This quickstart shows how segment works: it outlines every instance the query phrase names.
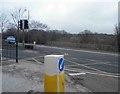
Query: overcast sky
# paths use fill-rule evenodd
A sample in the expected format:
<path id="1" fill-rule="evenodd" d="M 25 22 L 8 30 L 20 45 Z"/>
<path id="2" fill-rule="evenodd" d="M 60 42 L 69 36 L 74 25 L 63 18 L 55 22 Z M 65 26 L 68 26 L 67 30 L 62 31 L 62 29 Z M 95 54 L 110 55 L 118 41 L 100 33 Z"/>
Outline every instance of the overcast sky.
<path id="1" fill-rule="evenodd" d="M 115 25 L 118 23 L 118 1 L 120 0 L 0 0 L 0 11 L 1 11 L 8 14 L 13 11 L 16 9 L 14 8 L 20 8 L 22 7 L 27 9 L 30 11 L 30 15 L 31 19 L 35 20 L 39 20 L 42 22 L 47 24 L 50 28 L 51 29 L 66 30 L 67 32 L 74 33 L 78 33 L 85 30 L 85 29 L 90 30 L 93 32 L 102 33 L 113 34 Z"/>

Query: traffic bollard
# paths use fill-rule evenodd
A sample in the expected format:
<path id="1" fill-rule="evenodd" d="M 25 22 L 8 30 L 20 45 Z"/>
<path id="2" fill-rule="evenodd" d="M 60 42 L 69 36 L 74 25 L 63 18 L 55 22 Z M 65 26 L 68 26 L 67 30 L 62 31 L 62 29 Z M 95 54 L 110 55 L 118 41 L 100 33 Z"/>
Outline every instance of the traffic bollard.
<path id="1" fill-rule="evenodd" d="M 62 55 L 46 55 L 44 58 L 44 91 L 47 92 L 64 92 L 64 56 Z"/>

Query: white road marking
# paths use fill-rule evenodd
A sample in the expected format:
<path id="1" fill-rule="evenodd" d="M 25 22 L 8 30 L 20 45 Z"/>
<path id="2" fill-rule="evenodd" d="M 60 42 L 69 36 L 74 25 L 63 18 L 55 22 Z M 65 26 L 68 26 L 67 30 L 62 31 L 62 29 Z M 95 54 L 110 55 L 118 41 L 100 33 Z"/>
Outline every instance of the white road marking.
<path id="1" fill-rule="evenodd" d="M 76 76 L 84 74 L 88 74 L 97 75 L 110 77 L 119 78 L 119 75 L 117 75 L 105 74 L 92 72 L 85 72 L 79 73 L 79 71 L 70 69 L 66 69 L 64 70 L 75 72 L 77 72 L 77 74 L 75 73 L 68 73 L 72 75 L 69 76 L 75 76 L 76 74 Z"/>
<path id="2" fill-rule="evenodd" d="M 120 76 L 117 76 L 106 74 L 95 73 L 89 72 L 87 72 L 85 73 L 97 75 L 106 76 L 118 78 Z"/>
<path id="3" fill-rule="evenodd" d="M 66 71 L 78 72 L 79 72 L 79 71 L 71 69 L 69 69 L 65 68 Z"/>
<path id="4" fill-rule="evenodd" d="M 74 58 L 70 57 L 73 59 L 83 59 L 88 60 L 94 62 L 101 62 L 98 60 L 91 59 L 85 58 L 80 58 L 82 57 L 76 58 Z"/>
<path id="5" fill-rule="evenodd" d="M 89 60 L 93 62 L 98 62 L 96 63 L 84 64 L 82 65 L 88 65 L 99 64 L 103 64 L 112 66 L 117 67 L 118 67 L 118 65 L 114 65 L 109 62 L 104 62 L 97 60 L 90 59 L 85 59 L 87 60 Z M 74 58 L 70 57 L 73 59 L 84 59 L 86 58 Z M 69 66 L 68 64 L 67 66 Z M 72 60 L 71 59 L 71 61 L 72 61 Z M 71 66 L 72 66 L 72 65 L 71 64 Z"/>
<path id="6" fill-rule="evenodd" d="M 116 76 L 110 75 L 107 74 L 111 74 L 110 73 L 103 71 L 93 68 L 86 66 L 82 64 L 78 64 L 78 63 L 67 60 L 70 62 L 75 64 L 79 66 L 81 66 L 94 70 L 102 73 L 101 76 L 103 74 L 105 76 L 104 74 L 108 75 L 109 76 L 118 77 L 120 76 Z M 73 70 L 76 72 L 79 72 L 75 70 Z M 90 71 L 89 74 L 91 73 Z M 119 75 L 118 73 L 117 75 Z M 72 69 L 73 69 L 73 68 L 72 67 Z M 74 67 L 74 69 L 75 69 L 75 68 Z M 70 71 L 70 70 L 69 69 L 69 71 Z"/>
<path id="7" fill-rule="evenodd" d="M 109 62 L 100 62 L 96 63 L 86 64 L 83 65 L 94 65 L 99 64 L 97 65 L 101 64 L 108 65 L 116 67 L 118 67 L 118 65 L 109 64 L 111 63 Z"/>
<path id="8" fill-rule="evenodd" d="M 87 73 L 84 72 L 80 72 L 82 73 L 69 73 L 70 76 L 74 76 L 81 75 L 85 75 Z"/>
<path id="9" fill-rule="evenodd" d="M 74 59 L 80 59 L 78 58 L 71 58 Z"/>
<path id="10" fill-rule="evenodd" d="M 104 63 L 106 62 L 97 62 L 99 63 L 95 63 L 85 64 L 83 65 L 90 65 L 101 64 L 105 64 L 109 62 Z"/>
<path id="11" fill-rule="evenodd" d="M 68 67 L 72 67 L 77 66 L 79 65 L 65 65 Z"/>
<path id="12" fill-rule="evenodd" d="M 69 60 L 65 59 L 66 61 L 70 62 L 79 66 L 79 65 L 87 68 L 90 69 L 104 73 L 108 73 L 103 71 L 90 67 L 86 66 L 82 64 L 77 63 Z"/>
<path id="13" fill-rule="evenodd" d="M 113 55 L 118 56 L 118 54 L 112 53 L 107 53 L 103 52 L 105 53 L 101 52 L 92 51 L 80 50 L 70 49 L 66 48 L 54 47 L 47 46 L 41 45 L 36 45 L 39 47 L 52 48 L 60 49 L 67 50 L 76 51 L 85 52 L 96 53 L 100 54 Z"/>
<path id="14" fill-rule="evenodd" d="M 86 64 L 82 64 L 84 65 L 88 65 L 99 64 L 109 63 L 111 62 L 102 62 L 98 60 L 88 59 L 85 60 L 89 60 L 93 62 L 99 62 L 97 63 L 92 63 L 88 64 L 90 63 Z M 71 58 L 74 59 L 85 59 L 83 58 Z M 72 61 L 72 60 L 71 59 L 71 61 Z"/>
<path id="15" fill-rule="evenodd" d="M 64 53 L 64 55 L 68 55 L 68 53 Z"/>
<path id="16" fill-rule="evenodd" d="M 115 66 L 113 67 L 118 67 L 118 65 L 114 65 L 109 63 L 105 63 L 106 65 Z"/>

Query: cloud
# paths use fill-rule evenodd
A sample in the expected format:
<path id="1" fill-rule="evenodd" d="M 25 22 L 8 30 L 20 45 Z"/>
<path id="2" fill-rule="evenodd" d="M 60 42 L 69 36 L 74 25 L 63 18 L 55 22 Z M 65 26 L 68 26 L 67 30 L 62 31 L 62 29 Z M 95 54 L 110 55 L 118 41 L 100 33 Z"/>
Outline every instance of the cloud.
<path id="1" fill-rule="evenodd" d="M 16 0 L 3 0 L 3 10 L 7 12 L 8 13 L 15 9 L 17 7 L 25 7 L 30 10 L 30 13 L 31 19 L 37 20 L 41 20 L 41 22 L 48 24 L 51 28 L 52 29 L 64 29 L 69 32 L 74 33 L 78 33 L 86 29 L 88 29 L 94 32 L 105 33 L 114 33 L 113 30 L 116 23 L 117 25 L 117 19 L 118 21 L 117 14 L 117 4 L 118 0 Z"/>

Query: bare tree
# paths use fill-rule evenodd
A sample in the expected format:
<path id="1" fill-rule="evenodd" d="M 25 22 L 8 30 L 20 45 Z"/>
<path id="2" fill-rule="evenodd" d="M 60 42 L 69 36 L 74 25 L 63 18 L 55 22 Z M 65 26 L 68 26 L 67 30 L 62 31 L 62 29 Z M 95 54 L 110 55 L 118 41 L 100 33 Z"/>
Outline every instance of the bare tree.
<path id="1" fill-rule="evenodd" d="M 91 43 L 93 38 L 92 35 L 94 34 L 89 30 L 84 30 L 84 31 L 79 33 L 80 37 L 80 42 L 83 43 Z"/>
<path id="2" fill-rule="evenodd" d="M 30 23 L 30 27 L 33 29 L 37 29 L 40 30 L 38 29 L 42 30 L 40 29 L 44 30 L 48 30 L 49 29 L 48 25 L 44 24 L 39 21 L 34 21 L 33 19 Z"/>
<path id="3" fill-rule="evenodd" d="M 115 26 L 115 35 L 119 35 L 120 33 L 120 29 L 116 24 Z"/>
<path id="4" fill-rule="evenodd" d="M 17 29 L 18 25 L 18 22 L 21 18 L 26 10 L 25 8 L 18 8 L 20 9 L 15 9 L 15 11 L 13 11 L 10 15 L 13 21 L 13 22 L 9 24 L 11 24 L 15 26 Z"/>
<path id="5" fill-rule="evenodd" d="M 115 28 L 115 34 L 117 38 L 118 46 L 118 51 L 120 54 L 120 27 L 116 25 Z"/>
<path id="6" fill-rule="evenodd" d="M 10 20 L 8 20 L 6 15 L 5 14 L 1 12 L 0 17 L 0 27 L 2 34 L 4 32 L 5 26 L 8 22 Z"/>

